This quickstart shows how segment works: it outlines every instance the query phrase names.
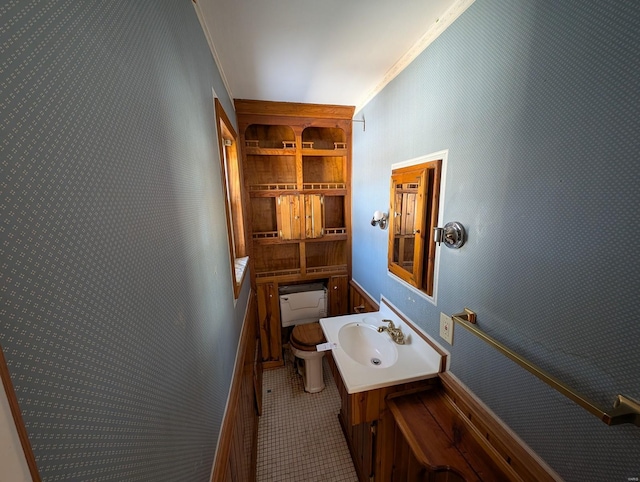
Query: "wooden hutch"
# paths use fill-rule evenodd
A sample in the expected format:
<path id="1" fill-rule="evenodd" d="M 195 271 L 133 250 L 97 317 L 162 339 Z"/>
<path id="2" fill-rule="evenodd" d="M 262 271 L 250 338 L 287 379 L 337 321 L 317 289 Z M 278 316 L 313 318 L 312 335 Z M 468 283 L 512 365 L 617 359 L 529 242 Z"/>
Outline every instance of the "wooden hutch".
<path id="1" fill-rule="evenodd" d="M 272 368 L 283 365 L 278 286 L 322 281 L 328 287 L 328 315 L 332 316 L 349 313 L 348 294 L 351 271 L 351 151 L 353 107 L 244 100 L 235 100 L 247 204 L 247 227 L 252 284 L 257 293 L 260 335 L 264 368 Z"/>

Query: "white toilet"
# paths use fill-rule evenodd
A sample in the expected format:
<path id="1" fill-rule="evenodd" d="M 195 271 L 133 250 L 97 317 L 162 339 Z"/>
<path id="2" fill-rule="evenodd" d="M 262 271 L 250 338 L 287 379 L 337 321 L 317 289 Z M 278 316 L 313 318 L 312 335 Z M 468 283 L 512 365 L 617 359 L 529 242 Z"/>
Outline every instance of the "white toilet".
<path id="1" fill-rule="evenodd" d="M 286 286 L 279 288 L 280 300 L 281 322 L 283 327 L 294 326 L 289 341 L 298 366 L 298 373 L 303 377 L 305 392 L 315 393 L 324 389 L 322 360 L 325 352 L 317 352 L 316 345 L 325 341 L 323 332 L 318 320 L 326 316 L 327 298 L 327 289 L 320 283 Z"/>
<path id="2" fill-rule="evenodd" d="M 303 378 L 305 391 L 311 393 L 321 392 L 325 387 L 323 379 L 323 369 L 322 364 L 324 352 L 317 352 L 316 345 L 325 341 L 322 329 L 318 322 L 295 326 L 290 337 L 290 343 L 292 351 L 297 360 L 298 372 Z"/>

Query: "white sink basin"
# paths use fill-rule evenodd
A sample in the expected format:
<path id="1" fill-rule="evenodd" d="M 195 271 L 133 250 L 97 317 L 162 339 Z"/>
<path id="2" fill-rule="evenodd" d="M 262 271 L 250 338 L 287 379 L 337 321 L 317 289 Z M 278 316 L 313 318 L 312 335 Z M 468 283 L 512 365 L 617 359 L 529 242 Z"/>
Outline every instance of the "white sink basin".
<path id="1" fill-rule="evenodd" d="M 380 306 L 380 311 L 321 319 L 320 323 L 326 339 L 332 346 L 332 355 L 348 393 L 351 394 L 436 377 L 440 371 L 444 370 L 445 360 L 443 356 L 446 352 L 427 335 L 415 331 L 403 320 L 395 309 L 382 298 Z M 392 340 L 387 332 L 378 333 L 377 328 L 388 324 L 383 320 L 392 320 L 396 326 L 400 326 L 405 336 L 405 344 L 399 345 Z"/>
<path id="2" fill-rule="evenodd" d="M 394 343 L 386 333 L 379 333 L 375 326 L 364 323 L 354 322 L 343 325 L 338 332 L 338 344 L 350 358 L 363 365 L 368 367 L 381 368 L 385 368 L 395 364 L 398 358 L 398 351 Z"/>

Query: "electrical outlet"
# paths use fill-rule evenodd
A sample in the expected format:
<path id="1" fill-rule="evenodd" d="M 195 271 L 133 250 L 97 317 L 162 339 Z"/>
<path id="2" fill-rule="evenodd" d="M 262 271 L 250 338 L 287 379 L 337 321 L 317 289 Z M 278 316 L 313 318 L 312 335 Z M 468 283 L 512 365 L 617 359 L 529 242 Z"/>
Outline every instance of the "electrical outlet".
<path id="1" fill-rule="evenodd" d="M 453 346 L 453 326 L 454 324 L 452 318 L 441 312 L 440 317 L 440 336 L 447 342 Z"/>

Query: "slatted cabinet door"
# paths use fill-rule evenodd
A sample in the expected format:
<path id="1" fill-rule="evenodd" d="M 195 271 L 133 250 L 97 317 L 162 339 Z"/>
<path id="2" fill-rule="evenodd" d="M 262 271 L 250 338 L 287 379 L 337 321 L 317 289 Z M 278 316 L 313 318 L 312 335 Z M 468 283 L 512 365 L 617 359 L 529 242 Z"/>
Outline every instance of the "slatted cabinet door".
<path id="1" fill-rule="evenodd" d="M 301 210 L 300 195 L 281 195 L 278 199 L 278 214 L 280 229 L 280 238 L 284 240 L 299 240 L 301 237 Z"/>
<path id="2" fill-rule="evenodd" d="M 323 195 L 312 194 L 304 196 L 305 202 L 305 237 L 308 239 L 313 239 L 322 237 L 324 233 L 323 218 Z"/>

